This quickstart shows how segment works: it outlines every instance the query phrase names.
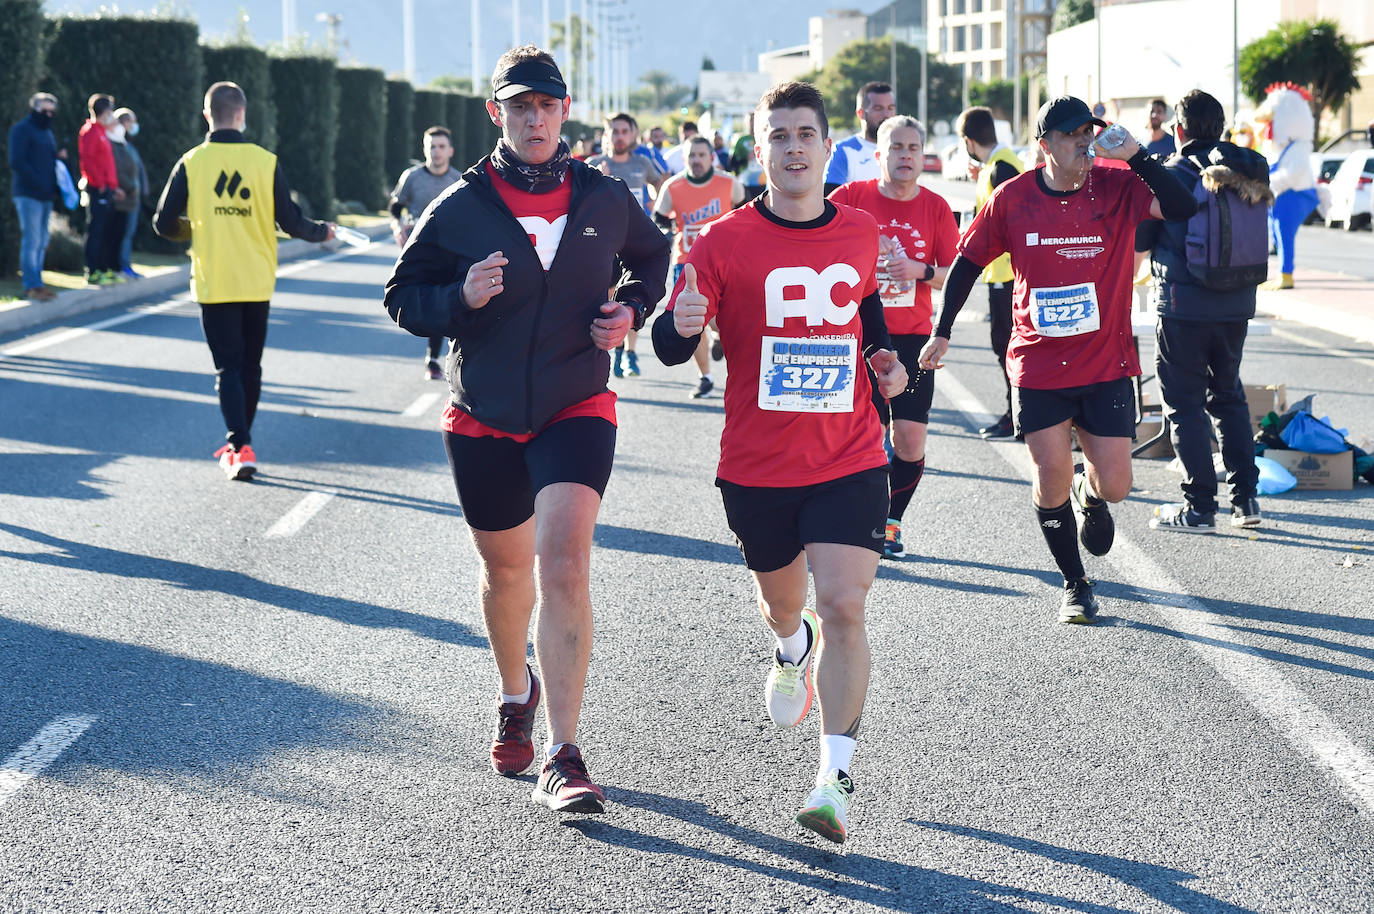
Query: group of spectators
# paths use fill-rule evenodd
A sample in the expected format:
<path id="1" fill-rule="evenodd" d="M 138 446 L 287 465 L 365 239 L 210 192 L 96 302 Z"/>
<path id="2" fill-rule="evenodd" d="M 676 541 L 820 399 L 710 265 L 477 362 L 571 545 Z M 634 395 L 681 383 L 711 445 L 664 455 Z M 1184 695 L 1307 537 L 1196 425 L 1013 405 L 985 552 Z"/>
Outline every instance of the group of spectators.
<path id="1" fill-rule="evenodd" d="M 84 255 L 86 280 L 90 285 L 105 286 L 140 277 L 132 268 L 131 255 L 138 213 L 151 194 L 146 170 L 132 139 L 139 134 L 139 121 L 133 109 L 115 106 L 114 98 L 98 92 L 88 99 L 88 117 L 78 134 L 81 200 L 88 210 Z M 20 224 L 21 236 L 20 263 L 24 297 L 36 301 L 48 301 L 56 295 L 43 284 L 42 271 L 49 240 L 49 223 L 55 201 L 61 197 L 69 209 L 74 208 L 76 192 L 66 163 L 67 150 L 58 146 L 52 128 L 59 100 L 50 93 L 39 92 L 31 96 L 28 116 L 10 128 L 8 145 L 13 197 Z"/>

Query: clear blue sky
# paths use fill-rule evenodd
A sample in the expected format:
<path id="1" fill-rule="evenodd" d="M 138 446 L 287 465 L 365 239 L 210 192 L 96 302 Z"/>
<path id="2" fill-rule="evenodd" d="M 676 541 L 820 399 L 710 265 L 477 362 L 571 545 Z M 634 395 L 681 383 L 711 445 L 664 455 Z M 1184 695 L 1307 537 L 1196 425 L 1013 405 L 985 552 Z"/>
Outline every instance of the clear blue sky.
<path id="1" fill-rule="evenodd" d="M 870 11 L 883 4 L 881 0 L 847 4 L 841 0 L 800 0 L 787 4 L 710 0 L 682 3 L 623 0 L 619 8 L 639 27 L 640 39 L 629 66 L 632 80 L 649 69 L 669 70 L 683 84 L 692 85 L 703 54 L 710 56 L 719 69 L 755 69 L 757 52 L 807 42 L 808 18 L 832 8 L 851 6 Z M 340 39 L 348 45 L 341 58 L 399 73 L 403 69 L 400 0 L 296 0 L 298 28 L 323 45 L 326 27 L 315 19 L 321 13 L 341 13 Z M 417 81 L 422 84 L 442 74 L 468 75 L 471 68 L 469 25 L 471 0 L 415 0 Z M 248 11 L 250 32 L 259 45 L 282 40 L 282 1 L 274 0 L 173 0 L 173 5 L 199 21 L 204 38 L 227 35 L 237 7 Z M 479 0 L 483 14 L 483 66 L 486 74 L 512 38 L 511 0 Z M 521 0 L 522 40 L 542 41 L 542 0 Z M 109 0 L 49 0 L 45 6 L 50 14 L 93 12 L 110 5 Z M 158 8 L 157 0 L 118 3 L 121 15 Z M 567 0 L 549 0 L 551 19 L 562 20 Z M 574 0 L 574 12 L 580 12 L 583 0 Z"/>

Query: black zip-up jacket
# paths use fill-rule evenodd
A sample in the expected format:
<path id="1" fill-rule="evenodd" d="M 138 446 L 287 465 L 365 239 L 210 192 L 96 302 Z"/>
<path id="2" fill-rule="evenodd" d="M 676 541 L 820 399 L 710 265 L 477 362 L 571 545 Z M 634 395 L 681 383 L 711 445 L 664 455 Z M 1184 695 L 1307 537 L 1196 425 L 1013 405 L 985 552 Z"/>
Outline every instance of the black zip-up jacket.
<path id="1" fill-rule="evenodd" d="M 1256 286 L 1250 286 L 1228 291 L 1211 290 L 1197 283 L 1188 269 L 1185 246 L 1188 219 L 1171 221 L 1147 220 L 1137 227 L 1135 245 L 1136 251 L 1152 251 L 1152 274 L 1159 284 L 1157 312 L 1162 317 L 1189 322 L 1226 322 L 1245 321 L 1254 317 L 1256 308 Z M 1261 199 L 1265 194 L 1272 200 L 1268 190 L 1268 163 L 1260 153 L 1231 144 L 1189 140 L 1178 153 L 1167 160 L 1166 166 L 1191 195 L 1203 169 L 1214 169 L 1213 176 L 1248 198 Z M 1191 168 L 1182 164 L 1185 159 L 1191 164 Z"/>
<path id="2" fill-rule="evenodd" d="M 452 403 L 487 426 L 511 433 L 538 432 L 560 411 L 607 389 L 610 354 L 593 346 L 590 329 L 614 285 L 613 300 L 640 303 L 648 316 L 664 294 L 671 246 L 623 183 L 575 160 L 569 162 L 570 212 L 552 265 L 546 274 L 527 233 L 493 187 L 485 156 L 440 196 L 417 225 L 386 286 L 384 305 L 394 321 L 409 333 L 424 337 L 442 335 L 455 341 L 448 370 Z M 461 292 L 469 267 L 500 250 L 509 262 L 503 267 L 503 291 L 480 309 L 468 309 Z"/>

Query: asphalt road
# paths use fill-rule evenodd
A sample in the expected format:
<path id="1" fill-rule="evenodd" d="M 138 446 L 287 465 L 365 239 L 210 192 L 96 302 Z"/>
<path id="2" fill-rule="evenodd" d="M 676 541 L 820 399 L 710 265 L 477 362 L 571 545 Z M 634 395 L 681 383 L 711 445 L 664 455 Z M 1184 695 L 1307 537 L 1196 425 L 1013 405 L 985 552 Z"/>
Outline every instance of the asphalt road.
<path id="1" fill-rule="evenodd" d="M 976 437 L 1001 395 L 977 296 L 966 310 L 936 394 L 927 471 L 904 528 L 910 561 L 883 564 L 868 605 L 875 668 L 858 758 L 851 842 L 839 851 L 790 824 L 813 774 L 818 719 L 784 732 L 768 724 L 760 694 L 771 647 L 712 483 L 722 401 L 691 401 L 692 370 L 659 366 L 641 343 L 645 376 L 618 381 L 621 436 L 592 554 L 597 633 L 580 742 L 611 803 L 605 817 L 560 819 L 528 801 L 532 779 L 502 780 L 487 768 L 495 684 L 474 594 L 475 565 L 436 429 L 441 385 L 421 380 L 423 342 L 397 331 L 378 303 L 395 249 L 386 245 L 299 268 L 278 282 L 255 445 L 264 470 L 253 484 L 225 482 L 211 457 L 221 429 L 195 304 L 93 313 L 81 323 L 0 340 L 0 912 L 47 911 L 774 911 L 1374 911 L 1374 626 L 1371 488 L 1265 498 L 1263 528 L 1200 538 L 1149 531 L 1150 507 L 1180 494 L 1165 460 L 1137 461 L 1135 491 L 1116 511 L 1119 542 L 1107 559 L 1088 559 L 1107 617 L 1092 629 L 1055 624 L 1059 585 L 1033 520 L 1022 448 Z M 1374 353 L 1316 329 L 1251 339 L 1246 380 L 1287 383 L 1291 399 L 1315 391 L 1319 411 L 1374 435 Z"/>

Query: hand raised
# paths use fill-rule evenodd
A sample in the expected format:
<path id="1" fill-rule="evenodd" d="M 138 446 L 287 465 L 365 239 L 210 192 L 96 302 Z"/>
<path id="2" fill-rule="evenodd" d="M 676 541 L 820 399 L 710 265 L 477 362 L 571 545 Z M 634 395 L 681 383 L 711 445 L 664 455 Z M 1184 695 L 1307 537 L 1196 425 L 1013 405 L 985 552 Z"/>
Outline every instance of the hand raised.
<path id="1" fill-rule="evenodd" d="M 690 338 L 699 334 L 703 331 L 709 303 L 707 298 L 698 291 L 695 266 L 689 263 L 684 266 L 684 288 L 678 295 L 673 305 L 674 327 L 680 337 Z"/>
<path id="2" fill-rule="evenodd" d="M 491 299 L 503 291 L 503 267 L 509 262 L 500 251 L 496 251 L 471 266 L 467 274 L 462 290 L 463 299 L 468 307 L 475 310 L 485 307 Z"/>

